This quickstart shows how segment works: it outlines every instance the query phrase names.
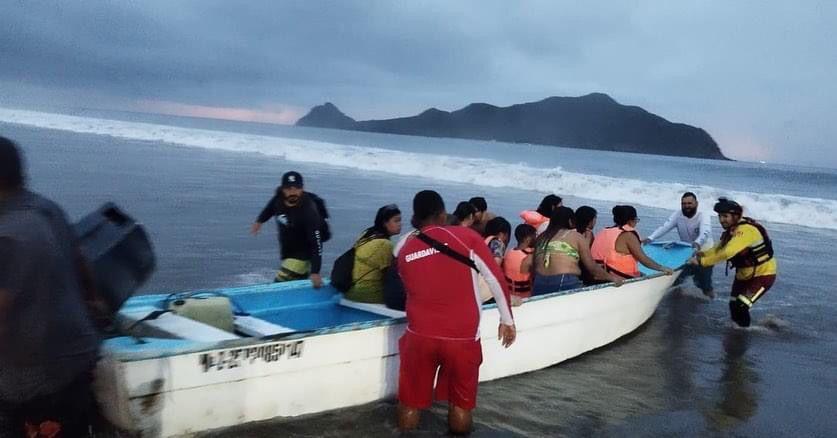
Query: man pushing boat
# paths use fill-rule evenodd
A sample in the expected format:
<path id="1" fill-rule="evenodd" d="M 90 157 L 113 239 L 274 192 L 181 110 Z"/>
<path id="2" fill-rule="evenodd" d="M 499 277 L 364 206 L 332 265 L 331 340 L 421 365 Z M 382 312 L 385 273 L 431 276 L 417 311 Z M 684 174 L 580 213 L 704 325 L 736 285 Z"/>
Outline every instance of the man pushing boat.
<path id="1" fill-rule="evenodd" d="M 764 227 L 753 219 L 743 216 L 743 209 L 737 202 L 721 197 L 713 208 L 719 215 L 719 221 L 724 230 L 719 243 L 707 251 L 701 251 L 688 261 L 690 265 L 706 267 L 725 261 L 737 271 L 733 283 L 729 305 L 731 317 L 739 326 L 748 327 L 751 321 L 749 310 L 772 286 L 776 278 L 777 266 L 771 241 Z"/>

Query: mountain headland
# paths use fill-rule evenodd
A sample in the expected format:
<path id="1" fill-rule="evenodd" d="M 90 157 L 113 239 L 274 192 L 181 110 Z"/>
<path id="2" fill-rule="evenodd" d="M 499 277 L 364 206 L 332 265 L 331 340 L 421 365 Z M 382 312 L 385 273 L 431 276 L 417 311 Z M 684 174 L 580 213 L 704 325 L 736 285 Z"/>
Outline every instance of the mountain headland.
<path id="1" fill-rule="evenodd" d="M 312 108 L 309 113 L 296 122 L 296 126 L 303 126 L 421 136 L 458 138 L 552 145 L 574 148 L 641 153 L 727 160 L 713 139 L 704 129 L 684 124 L 671 122 L 638 106 L 622 105 L 606 94 L 594 93 L 578 97 L 550 97 L 539 101 L 500 107 L 484 103 L 473 103 L 452 112 L 431 108 L 415 116 L 380 120 L 357 121 L 343 113 L 331 102 Z"/>

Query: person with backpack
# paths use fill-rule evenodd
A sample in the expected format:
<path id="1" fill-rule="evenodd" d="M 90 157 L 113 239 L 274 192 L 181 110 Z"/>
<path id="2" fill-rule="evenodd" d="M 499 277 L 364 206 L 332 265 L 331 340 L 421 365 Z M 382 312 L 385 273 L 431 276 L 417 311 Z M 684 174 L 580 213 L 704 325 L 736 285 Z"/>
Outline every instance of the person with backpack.
<path id="1" fill-rule="evenodd" d="M 331 274 L 331 284 L 345 294 L 346 298 L 354 301 L 370 303 L 384 303 L 384 280 L 385 272 L 390 266 L 393 260 L 393 245 L 389 238 L 401 233 L 401 212 L 396 204 L 390 204 L 380 208 L 377 212 L 373 225 L 365 230 L 350 249 L 336 260 Z"/>
<path id="2" fill-rule="evenodd" d="M 263 223 L 274 217 L 277 223 L 281 265 L 274 281 L 279 282 L 309 278 L 314 288 L 322 287 L 322 279 L 320 274 L 322 259 L 322 244 L 331 238 L 327 220 L 328 216 L 324 201 L 314 193 L 304 191 L 303 178 L 298 172 L 290 171 L 282 176 L 281 184 L 276 190 L 275 194 L 263 209 L 251 227 L 251 234 L 257 235 Z"/>

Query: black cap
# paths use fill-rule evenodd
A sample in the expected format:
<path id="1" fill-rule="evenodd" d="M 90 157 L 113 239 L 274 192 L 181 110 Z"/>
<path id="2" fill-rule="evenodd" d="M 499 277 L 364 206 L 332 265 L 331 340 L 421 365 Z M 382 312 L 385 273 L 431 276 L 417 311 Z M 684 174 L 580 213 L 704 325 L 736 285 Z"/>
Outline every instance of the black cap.
<path id="1" fill-rule="evenodd" d="M 282 188 L 292 187 L 303 188 L 303 178 L 301 174 L 295 171 L 289 171 L 282 176 L 281 185 Z"/>
<path id="2" fill-rule="evenodd" d="M 714 206 L 713 210 L 717 213 L 730 213 L 740 215 L 743 213 L 743 208 L 736 202 L 732 200 L 723 197 L 718 199 L 718 202 Z"/>

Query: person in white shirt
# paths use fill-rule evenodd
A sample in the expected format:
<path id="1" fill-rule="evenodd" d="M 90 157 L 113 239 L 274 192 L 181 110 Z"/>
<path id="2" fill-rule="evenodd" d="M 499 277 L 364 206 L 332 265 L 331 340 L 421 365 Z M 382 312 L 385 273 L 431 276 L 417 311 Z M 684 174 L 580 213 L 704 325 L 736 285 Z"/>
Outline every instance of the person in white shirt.
<path id="1" fill-rule="evenodd" d="M 685 192 L 681 198 L 681 209 L 672 213 L 666 222 L 645 239 L 642 243 L 649 243 L 659 238 L 676 227 L 680 240 L 692 244 L 696 250 L 710 248 L 713 244 L 711 233 L 711 218 L 708 213 L 698 211 L 698 201 L 696 195 L 691 192 Z M 712 282 L 712 267 L 691 267 L 685 268 L 680 281 L 689 275 L 693 276 L 694 284 L 709 298 L 715 297 Z"/>

